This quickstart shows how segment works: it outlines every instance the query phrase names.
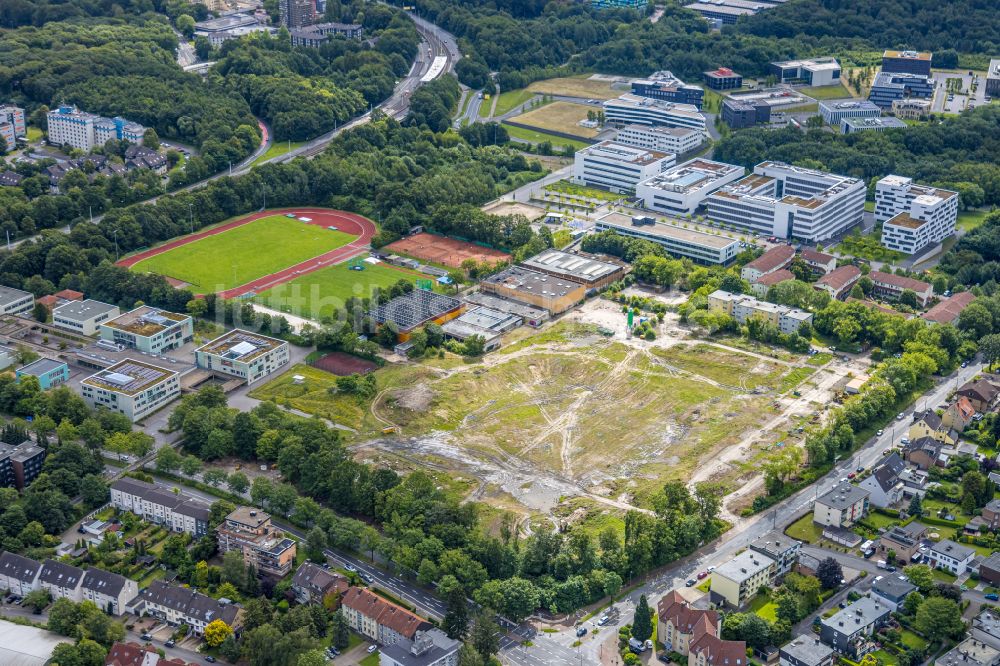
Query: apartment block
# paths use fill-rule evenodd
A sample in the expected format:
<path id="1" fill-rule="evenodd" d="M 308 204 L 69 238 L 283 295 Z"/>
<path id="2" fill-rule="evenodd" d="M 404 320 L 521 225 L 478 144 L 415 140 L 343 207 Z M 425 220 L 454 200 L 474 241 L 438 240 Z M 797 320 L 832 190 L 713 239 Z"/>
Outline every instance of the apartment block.
<path id="1" fill-rule="evenodd" d="M 860 660 L 864 655 L 877 649 L 875 641 L 875 633 L 890 620 L 891 608 L 879 602 L 877 598 L 862 597 L 830 617 L 821 620 L 820 633 L 821 640 L 838 652 L 853 660 Z"/>
<path id="2" fill-rule="evenodd" d="M 743 177 L 744 167 L 697 158 L 680 164 L 638 184 L 636 188 L 637 197 L 643 201 L 643 207 L 652 210 L 673 215 L 692 215 L 711 193 Z"/>
<path id="3" fill-rule="evenodd" d="M 743 77 L 729 68 L 721 67 L 715 70 L 704 72 L 703 76 L 706 86 L 714 90 L 732 90 L 742 88 Z"/>
<path id="4" fill-rule="evenodd" d="M 669 102 L 692 105 L 701 110 L 703 104 L 704 92 L 699 86 L 686 84 L 669 71 L 660 71 L 653 73 L 649 78 L 635 80 L 631 82 L 632 93 L 637 96 Z"/>
<path id="5" fill-rule="evenodd" d="M 175 627 L 186 623 L 197 636 L 203 635 L 206 626 L 214 620 L 221 620 L 238 634 L 242 628 L 243 609 L 233 605 L 223 603 L 189 588 L 168 584 L 161 580 L 154 580 L 148 587 L 144 589 L 128 605 L 128 610 L 138 615 L 147 613 Z"/>
<path id="6" fill-rule="evenodd" d="M 770 586 L 777 572 L 777 566 L 774 560 L 767 556 L 752 550 L 747 550 L 719 566 L 711 575 L 711 585 L 710 590 L 711 598 L 725 603 L 734 608 L 740 608 L 750 601 L 761 589 Z"/>
<path id="7" fill-rule="evenodd" d="M 766 251 L 760 256 L 744 265 L 741 270 L 741 278 L 752 284 L 756 282 L 763 276 L 785 268 L 791 263 L 795 256 L 795 249 L 788 245 L 776 245 Z"/>
<path id="8" fill-rule="evenodd" d="M 843 134 L 851 134 L 859 132 L 868 131 L 882 132 L 894 129 L 903 129 L 907 127 L 907 123 L 897 118 L 888 116 L 882 117 L 845 118 L 840 125 L 840 132 Z"/>
<path id="9" fill-rule="evenodd" d="M 280 24 L 290 29 L 299 28 L 312 24 L 315 20 L 316 14 L 316 9 L 315 0 L 279 0 Z"/>
<path id="10" fill-rule="evenodd" d="M 625 236 L 644 239 L 662 246 L 673 256 L 692 259 L 695 263 L 709 265 L 730 263 L 740 252 L 739 241 L 721 236 L 710 234 L 676 224 L 658 222 L 651 216 L 629 216 L 619 213 L 611 213 L 597 220 L 595 230 L 600 231 L 610 231 Z"/>
<path id="11" fill-rule="evenodd" d="M 216 530 L 220 553 L 232 551 L 241 552 L 246 566 L 253 566 L 259 575 L 281 578 L 291 572 L 297 552 L 296 542 L 284 536 L 283 532 L 273 526 L 269 514 L 249 507 L 243 506 L 231 512 Z"/>
<path id="12" fill-rule="evenodd" d="M 37 582 L 37 588 L 47 590 L 53 599 L 66 598 L 78 603 L 83 600 L 82 583 L 84 571 L 77 567 L 50 559 L 46 559 L 41 565 Z"/>
<path id="13" fill-rule="evenodd" d="M 704 133 L 694 129 L 674 127 L 639 125 L 628 125 L 618 130 L 615 139 L 616 143 L 672 154 L 679 155 L 693 151 L 700 147 L 705 139 Z"/>
<path id="14" fill-rule="evenodd" d="M 847 118 L 877 118 L 881 116 L 882 108 L 869 101 L 844 101 L 820 101 L 819 106 L 819 112 L 825 122 L 830 125 L 837 125 Z"/>
<path id="15" fill-rule="evenodd" d="M 180 396 L 179 374 L 175 371 L 163 368 L 135 360 L 128 359 L 119 362 L 84 379 L 81 385 L 81 394 L 87 404 L 94 408 L 107 408 L 125 415 L 135 423 L 164 406 Z"/>
<path id="16" fill-rule="evenodd" d="M 20 491 L 30 485 L 40 473 L 47 453 L 46 449 L 33 443 L 29 440 L 17 446 L 12 446 L 5 443 L 0 443 L 0 487 L 13 487 Z"/>
<path id="17" fill-rule="evenodd" d="M 633 124 L 656 125 L 694 129 L 704 133 L 706 129 L 706 120 L 695 105 L 665 101 L 626 93 L 615 99 L 604 101 L 603 106 L 606 123 L 617 128 Z"/>
<path id="18" fill-rule="evenodd" d="M 664 644 L 666 650 L 676 652 L 683 657 L 689 656 L 691 646 L 696 640 L 696 634 L 706 630 L 719 633 L 721 621 L 717 611 L 692 608 L 680 593 L 674 590 L 663 596 L 657 605 L 657 639 Z"/>
<path id="19" fill-rule="evenodd" d="M 207 534 L 210 515 L 210 507 L 199 501 L 181 498 L 177 495 L 163 491 L 153 484 L 129 477 L 123 477 L 114 481 L 110 487 L 111 504 L 117 509 L 132 512 L 148 522 L 164 526 L 172 531 L 187 533 L 198 539 Z"/>
<path id="20" fill-rule="evenodd" d="M 0 315 L 18 315 L 30 312 L 34 306 L 34 296 L 29 292 L 5 286 L 0 285 Z"/>
<path id="21" fill-rule="evenodd" d="M 676 163 L 676 155 L 652 150 L 639 148 L 609 141 L 604 141 L 577 151 L 574 158 L 573 179 L 576 183 L 604 188 L 614 192 L 630 193 L 634 191 L 638 183 L 662 172 Z"/>
<path id="22" fill-rule="evenodd" d="M 80 301 L 72 301 L 54 309 L 52 315 L 52 325 L 86 336 L 94 336 L 98 331 L 99 325 L 120 315 L 120 309 L 115 305 L 105 303 L 91 299 Z"/>
<path id="23" fill-rule="evenodd" d="M 828 254 L 819 252 L 810 248 L 803 248 L 800 252 L 800 258 L 810 269 L 815 275 L 824 275 L 829 273 L 836 269 L 837 265 L 836 257 Z"/>
<path id="24" fill-rule="evenodd" d="M 18 138 L 26 137 L 26 127 L 24 109 L 8 104 L 0 105 L 0 136 L 2 136 L 8 149 L 14 149 Z"/>
<path id="25" fill-rule="evenodd" d="M 124 613 L 126 604 L 138 595 L 138 588 L 136 582 L 118 574 L 91 567 L 84 574 L 81 587 L 82 599 L 93 602 L 100 609 L 112 615 L 118 616 Z"/>
<path id="26" fill-rule="evenodd" d="M 833 666 L 834 660 L 834 652 L 832 648 L 822 643 L 818 637 L 806 634 L 802 634 L 780 648 L 779 653 L 779 666 Z"/>
<path id="27" fill-rule="evenodd" d="M 140 124 L 128 121 L 120 117 L 108 118 L 80 111 L 76 107 L 65 105 L 47 113 L 48 142 L 53 145 L 67 145 L 88 152 L 99 146 L 103 146 L 110 138 L 141 145 L 146 127 Z"/>
<path id="28" fill-rule="evenodd" d="M 288 365 L 290 359 L 288 342 L 240 329 L 234 329 L 199 348 L 195 352 L 196 365 L 200 368 L 244 379 L 249 386 L 266 377 Z"/>
<path id="29" fill-rule="evenodd" d="M 933 296 L 932 285 L 912 278 L 879 271 L 871 271 L 868 276 L 874 284 L 873 293 L 877 296 L 889 300 L 898 300 L 904 291 L 911 290 L 916 294 L 918 304 L 924 308 Z"/>
<path id="30" fill-rule="evenodd" d="M 775 576 L 782 576 L 790 571 L 798 560 L 802 543 L 786 535 L 780 530 L 772 530 L 749 544 L 750 549 L 772 559 L 775 563 Z"/>
<path id="31" fill-rule="evenodd" d="M 934 79 L 923 75 L 904 73 L 896 73 L 881 71 L 876 75 L 869 92 L 869 100 L 882 108 L 892 108 L 894 101 L 910 98 L 916 98 L 929 99 L 933 97 L 935 85 Z"/>
<path id="32" fill-rule="evenodd" d="M 346 578 L 340 574 L 307 561 L 302 563 L 297 569 L 292 580 L 292 589 L 296 600 L 299 604 L 320 603 L 326 595 L 332 592 L 343 594 L 350 585 Z"/>
<path id="33" fill-rule="evenodd" d="M 857 486 L 847 483 L 840 483 L 834 488 L 818 498 L 814 504 L 813 521 L 821 525 L 842 528 L 849 528 L 868 513 L 869 505 L 869 492 Z"/>
<path id="34" fill-rule="evenodd" d="M 427 631 L 433 627 L 429 622 L 400 606 L 388 601 L 364 588 L 358 587 L 350 587 L 341 598 L 341 609 L 351 628 L 366 638 L 375 641 L 383 646 L 393 645 L 404 639 L 412 640 L 419 631 Z"/>
<path id="35" fill-rule="evenodd" d="M 896 50 L 885 50 L 882 59 L 882 71 L 896 73 L 907 73 L 931 77 L 932 54 L 928 52 L 919 52 L 911 50 L 900 51 Z"/>
<path id="36" fill-rule="evenodd" d="M 705 202 L 709 218 L 717 222 L 749 231 L 782 238 L 795 238 L 812 243 L 824 241 L 862 221 L 867 188 L 862 180 L 776 162 L 764 162 L 755 166 L 753 174 L 727 187 L 722 188 L 706 197 Z"/>
<path id="37" fill-rule="evenodd" d="M 37 561 L 5 550 L 0 556 L 0 590 L 9 590 L 11 594 L 23 597 L 37 588 L 37 582 L 41 567 Z"/>
<path id="38" fill-rule="evenodd" d="M 897 175 L 889 175 L 879 180 L 876 185 L 875 220 L 883 224 L 882 243 L 888 248 L 912 254 L 929 245 L 938 243 L 954 233 L 958 214 L 959 198 L 957 192 L 915 184 L 911 178 Z"/>
<path id="39" fill-rule="evenodd" d="M 191 316 L 184 314 L 179 314 L 144 305 L 99 325 L 100 339 L 150 354 L 157 354 L 177 348 L 193 339 L 193 321 Z"/>
<path id="40" fill-rule="evenodd" d="M 804 60 L 796 60 L 770 63 L 770 71 L 780 84 L 797 83 L 803 83 L 810 86 L 821 86 L 832 85 L 840 83 L 841 67 L 835 58 L 829 57 Z"/>
<path id="41" fill-rule="evenodd" d="M 819 278 L 813 285 L 814 289 L 825 291 L 834 299 L 843 300 L 847 297 L 854 284 L 858 282 L 862 276 L 860 269 L 851 263 L 837 268 Z"/>
<path id="42" fill-rule="evenodd" d="M 708 296 L 710 311 L 724 313 L 732 317 L 741 324 L 754 317 L 761 318 L 776 326 L 781 333 L 787 334 L 796 333 L 803 324 L 812 324 L 813 314 L 798 309 L 766 302 L 744 294 L 734 294 L 721 290 L 717 290 Z"/>

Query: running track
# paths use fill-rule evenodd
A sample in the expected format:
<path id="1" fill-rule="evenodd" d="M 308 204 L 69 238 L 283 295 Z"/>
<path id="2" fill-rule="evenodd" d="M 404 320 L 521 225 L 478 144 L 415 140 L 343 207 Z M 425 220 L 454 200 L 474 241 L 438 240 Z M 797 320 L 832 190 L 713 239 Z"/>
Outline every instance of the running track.
<path id="1" fill-rule="evenodd" d="M 232 229 L 264 217 L 291 213 L 312 218 L 310 224 L 324 227 L 335 226 L 341 231 L 359 236 L 350 243 L 282 270 L 219 293 L 222 298 L 234 298 L 252 291 L 258 293 L 322 268 L 344 262 L 365 252 L 375 231 L 375 224 L 366 218 L 350 212 L 311 208 L 285 208 L 258 212 L 214 228 L 178 239 L 120 260 L 117 265 L 129 268 L 144 260 L 176 248 Z"/>

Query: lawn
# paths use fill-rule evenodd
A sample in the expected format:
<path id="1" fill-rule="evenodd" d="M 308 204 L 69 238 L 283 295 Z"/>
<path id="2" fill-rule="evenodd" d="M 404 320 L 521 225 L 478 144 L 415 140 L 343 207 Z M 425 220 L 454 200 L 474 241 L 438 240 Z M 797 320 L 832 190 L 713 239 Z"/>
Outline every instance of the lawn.
<path id="1" fill-rule="evenodd" d="M 276 310 L 315 319 L 330 315 L 337 308 L 341 308 L 350 296 L 370 297 L 375 287 L 387 289 L 401 279 L 414 282 L 427 276 L 383 263 L 373 265 L 361 263 L 365 268 L 361 271 L 351 270 L 349 263 L 342 263 L 298 277 L 287 283 L 276 286 L 258 295 L 255 300 Z"/>
<path id="2" fill-rule="evenodd" d="M 856 233 L 844 237 L 838 247 L 841 252 L 865 259 L 891 263 L 897 262 L 906 256 L 902 253 L 885 247 L 880 243 L 881 232 L 863 236 Z"/>
<path id="3" fill-rule="evenodd" d="M 272 215 L 218 234 L 206 237 L 141 261 L 131 268 L 136 272 L 148 272 L 160 274 L 187 282 L 196 293 L 211 293 L 241 285 L 260 277 L 265 276 L 347 244 L 356 238 L 352 235 L 301 222 L 279 215 Z"/>
<path id="4" fill-rule="evenodd" d="M 901 641 L 906 647 L 918 649 L 922 649 L 927 646 L 927 641 L 915 633 L 904 628 L 901 632 Z"/>
<path id="5" fill-rule="evenodd" d="M 759 594 L 750 602 L 749 610 L 760 617 L 773 623 L 777 619 L 776 615 L 777 605 L 767 594 Z"/>
<path id="6" fill-rule="evenodd" d="M 883 666 L 896 666 L 898 663 L 898 659 L 891 653 L 884 649 L 880 649 L 871 653 L 878 661 Z"/>
<path id="7" fill-rule="evenodd" d="M 789 536 L 805 543 L 815 543 L 822 539 L 822 528 L 813 522 L 813 514 L 809 513 L 796 521 L 786 528 L 785 533 Z"/>
<path id="8" fill-rule="evenodd" d="M 836 85 L 802 88 L 797 91 L 816 100 L 826 100 L 847 98 L 851 96 L 841 83 Z"/>
<path id="9" fill-rule="evenodd" d="M 548 191 L 575 196 L 595 199 L 612 202 L 621 200 L 623 195 L 583 185 L 578 184 L 565 180 L 561 180 L 545 186 L 544 189 Z"/>
<path id="10" fill-rule="evenodd" d="M 588 105 L 557 101 L 528 111 L 509 120 L 537 128 L 541 130 L 558 131 L 586 138 L 596 137 L 599 133 L 599 129 L 580 126 L 579 122 L 588 119 L 588 113 L 593 114 L 595 110 Z"/>
<path id="11" fill-rule="evenodd" d="M 255 160 L 251 165 L 256 165 L 280 156 L 303 145 L 306 142 L 290 142 L 285 141 L 281 142 L 273 142 L 266 152 Z"/>
<path id="12" fill-rule="evenodd" d="M 957 226 L 967 233 L 978 227 L 984 222 L 986 217 L 991 211 L 977 210 L 964 211 L 959 213 L 957 221 Z"/>
<path id="13" fill-rule="evenodd" d="M 813 355 L 806 361 L 808 365 L 818 366 L 822 366 L 833 360 L 833 355 L 826 352 L 820 352 Z"/>
<path id="14" fill-rule="evenodd" d="M 814 368 L 806 367 L 800 367 L 790 370 L 785 376 L 781 378 L 778 391 L 784 393 L 797 387 L 803 381 L 815 372 Z"/>
<path id="15" fill-rule="evenodd" d="M 32 143 L 36 142 L 42 138 L 43 132 L 40 128 L 32 126 L 28 126 L 26 129 L 26 137 L 29 142 Z"/>
<path id="16" fill-rule="evenodd" d="M 610 82 L 590 79 L 583 77 L 561 77 L 534 82 L 528 86 L 527 90 L 535 93 L 605 100 L 618 97 L 621 93 L 614 90 Z"/>
<path id="17" fill-rule="evenodd" d="M 526 89 L 519 89 L 503 92 L 501 92 L 496 104 L 495 116 L 500 116 L 508 112 L 531 99 L 536 94 Z"/>
<path id="18" fill-rule="evenodd" d="M 379 652 L 375 652 L 366 656 L 358 662 L 359 666 L 379 666 L 380 660 Z"/>
<path id="19" fill-rule="evenodd" d="M 535 143 L 549 142 L 554 146 L 568 146 L 574 149 L 581 149 L 586 147 L 591 144 L 584 141 L 569 139 L 550 134 L 543 132 L 530 130 L 516 127 L 503 123 L 502 125 L 512 139 Z"/>

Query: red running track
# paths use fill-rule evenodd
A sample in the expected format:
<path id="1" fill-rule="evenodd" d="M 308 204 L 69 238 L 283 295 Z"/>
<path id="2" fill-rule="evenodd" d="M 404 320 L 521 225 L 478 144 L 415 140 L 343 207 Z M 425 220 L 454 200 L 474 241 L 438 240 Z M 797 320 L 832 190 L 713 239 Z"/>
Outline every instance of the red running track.
<path id="1" fill-rule="evenodd" d="M 344 211 L 312 208 L 285 208 L 258 212 L 214 228 L 178 239 L 121 260 L 116 264 L 128 268 L 146 259 L 179 247 L 235 228 L 264 217 L 289 213 L 312 218 L 310 224 L 324 227 L 335 226 L 341 231 L 359 236 L 353 242 L 271 274 L 263 276 L 245 284 L 220 292 L 219 297 L 234 298 L 252 291 L 258 293 L 317 270 L 346 261 L 365 252 L 376 230 L 374 223 L 363 216 Z"/>

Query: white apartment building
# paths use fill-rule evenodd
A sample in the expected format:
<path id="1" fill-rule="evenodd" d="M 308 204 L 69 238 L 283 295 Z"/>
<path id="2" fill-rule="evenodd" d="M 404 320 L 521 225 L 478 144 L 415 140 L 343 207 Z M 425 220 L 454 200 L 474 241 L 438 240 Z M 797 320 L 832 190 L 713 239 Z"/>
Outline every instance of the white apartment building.
<path id="1" fill-rule="evenodd" d="M 37 588 L 37 582 L 41 567 L 37 561 L 5 550 L 0 556 L 0 591 L 7 590 L 12 594 L 23 597 Z"/>
<path id="2" fill-rule="evenodd" d="M 632 124 L 619 129 L 614 140 L 618 143 L 679 155 L 695 150 L 705 141 L 704 133 L 696 129 L 676 127 L 639 125 Z"/>
<path id="3" fill-rule="evenodd" d="M 781 333 L 787 334 L 796 333 L 803 324 L 812 324 L 814 318 L 811 313 L 787 306 L 761 301 L 751 296 L 743 294 L 735 294 L 721 290 L 717 290 L 708 296 L 709 310 L 726 314 L 734 318 L 738 323 L 742 324 L 752 317 L 759 317 L 775 325 Z"/>
<path id="4" fill-rule="evenodd" d="M 958 214 L 959 197 L 957 192 L 914 184 L 911 178 L 895 175 L 889 175 L 879 180 L 876 185 L 875 217 L 877 222 L 883 223 L 882 245 L 890 249 L 912 254 L 929 245 L 939 243 L 954 233 Z"/>
<path id="5" fill-rule="evenodd" d="M 48 144 L 61 146 L 67 144 L 75 148 L 89 152 L 98 146 L 103 146 L 108 139 L 124 140 L 140 145 L 146 128 L 138 123 L 130 122 L 118 117 L 108 118 L 80 111 L 75 106 L 63 105 L 47 113 Z"/>
<path id="6" fill-rule="evenodd" d="M 249 386 L 286 366 L 290 362 L 288 342 L 240 329 L 234 329 L 196 350 L 195 355 L 196 364 L 200 368 L 244 379 Z"/>
<path id="7" fill-rule="evenodd" d="M 157 354 L 176 348 L 193 339 L 193 321 L 191 315 L 179 314 L 144 305 L 116 318 L 103 323 L 99 327 L 100 339 L 151 354 Z"/>
<path id="8" fill-rule="evenodd" d="M 676 155 L 647 149 L 639 148 L 609 141 L 604 141 L 575 152 L 573 178 L 576 183 L 604 188 L 614 192 L 629 193 L 634 191 L 638 183 L 662 172 L 676 163 Z"/>
<path id="9" fill-rule="evenodd" d="M 744 173 L 744 167 L 697 158 L 671 168 L 638 184 L 636 188 L 636 195 L 642 199 L 644 208 L 674 215 L 691 215 L 710 194 L 742 177 Z"/>
<path id="10" fill-rule="evenodd" d="M 53 325 L 87 336 L 94 336 L 98 331 L 98 326 L 102 323 L 118 316 L 121 312 L 117 306 L 90 299 L 80 301 L 71 301 L 54 309 L 52 315 Z"/>
<path id="11" fill-rule="evenodd" d="M 849 528 L 867 514 L 869 506 L 869 492 L 857 486 L 847 483 L 841 483 L 815 501 L 813 521 L 821 525 L 842 528 Z"/>
<path id="12" fill-rule="evenodd" d="M 94 408 L 104 407 L 123 414 L 135 422 L 147 416 L 180 396 L 179 374 L 175 371 L 127 358 L 83 380 L 81 384 L 81 394 L 87 404 Z"/>
<path id="13" fill-rule="evenodd" d="M 81 587 L 83 600 L 91 601 L 101 610 L 116 616 L 124 613 L 126 604 L 138 595 L 138 587 L 136 582 L 118 574 L 91 567 L 84 574 Z"/>
<path id="14" fill-rule="evenodd" d="M 34 306 L 34 296 L 29 292 L 13 288 L 0 285 L 0 315 L 17 315 L 31 312 Z"/>
<path id="15" fill-rule="evenodd" d="M 621 235 L 642 239 L 662 245 L 671 255 L 688 258 L 699 264 L 728 264 L 740 253 L 739 240 L 711 234 L 667 222 L 659 222 L 651 216 L 630 216 L 615 212 L 598 219 L 595 227 L 596 231 L 612 231 Z"/>
<path id="16" fill-rule="evenodd" d="M 26 136 L 26 126 L 24 112 L 22 108 L 7 104 L 5 105 L 0 105 L 0 135 L 4 138 L 6 146 L 9 150 L 15 148 L 17 139 Z"/>
<path id="17" fill-rule="evenodd" d="M 866 195 L 866 187 L 862 180 L 776 162 L 764 162 L 754 167 L 754 173 L 728 187 L 718 190 L 706 198 L 705 202 L 709 218 L 717 222 L 749 231 L 782 238 L 794 238 L 809 242 L 819 242 L 830 238 L 862 220 Z"/>
<path id="18" fill-rule="evenodd" d="M 153 484 L 129 477 L 123 477 L 113 482 L 110 487 L 111 504 L 118 510 L 130 512 L 139 516 L 148 522 L 164 526 L 172 531 L 186 533 L 198 538 L 207 534 L 210 515 L 210 508 L 202 502 L 184 499 L 176 495 L 162 491 Z"/>
<path id="19" fill-rule="evenodd" d="M 706 132 L 706 121 L 696 105 L 671 102 L 626 93 L 617 98 L 605 101 L 603 105 L 606 123 L 616 127 L 622 127 L 635 124 L 646 125 L 660 125 L 692 129 L 702 132 Z"/>
<path id="20" fill-rule="evenodd" d="M 776 562 L 768 556 L 752 550 L 746 550 L 719 566 L 712 574 L 710 592 L 713 601 L 722 601 L 735 608 L 741 607 L 754 597 L 760 589 L 769 586 L 777 572 Z"/>
<path id="21" fill-rule="evenodd" d="M 927 553 L 927 559 L 930 567 L 944 569 L 957 576 L 961 576 L 971 567 L 976 555 L 976 550 L 948 539 L 942 539 L 933 546 Z"/>
<path id="22" fill-rule="evenodd" d="M 53 599 L 66 598 L 78 603 L 84 600 L 81 587 L 84 571 L 77 567 L 50 559 L 46 559 L 42 564 L 37 581 L 37 588 L 47 590 Z"/>

